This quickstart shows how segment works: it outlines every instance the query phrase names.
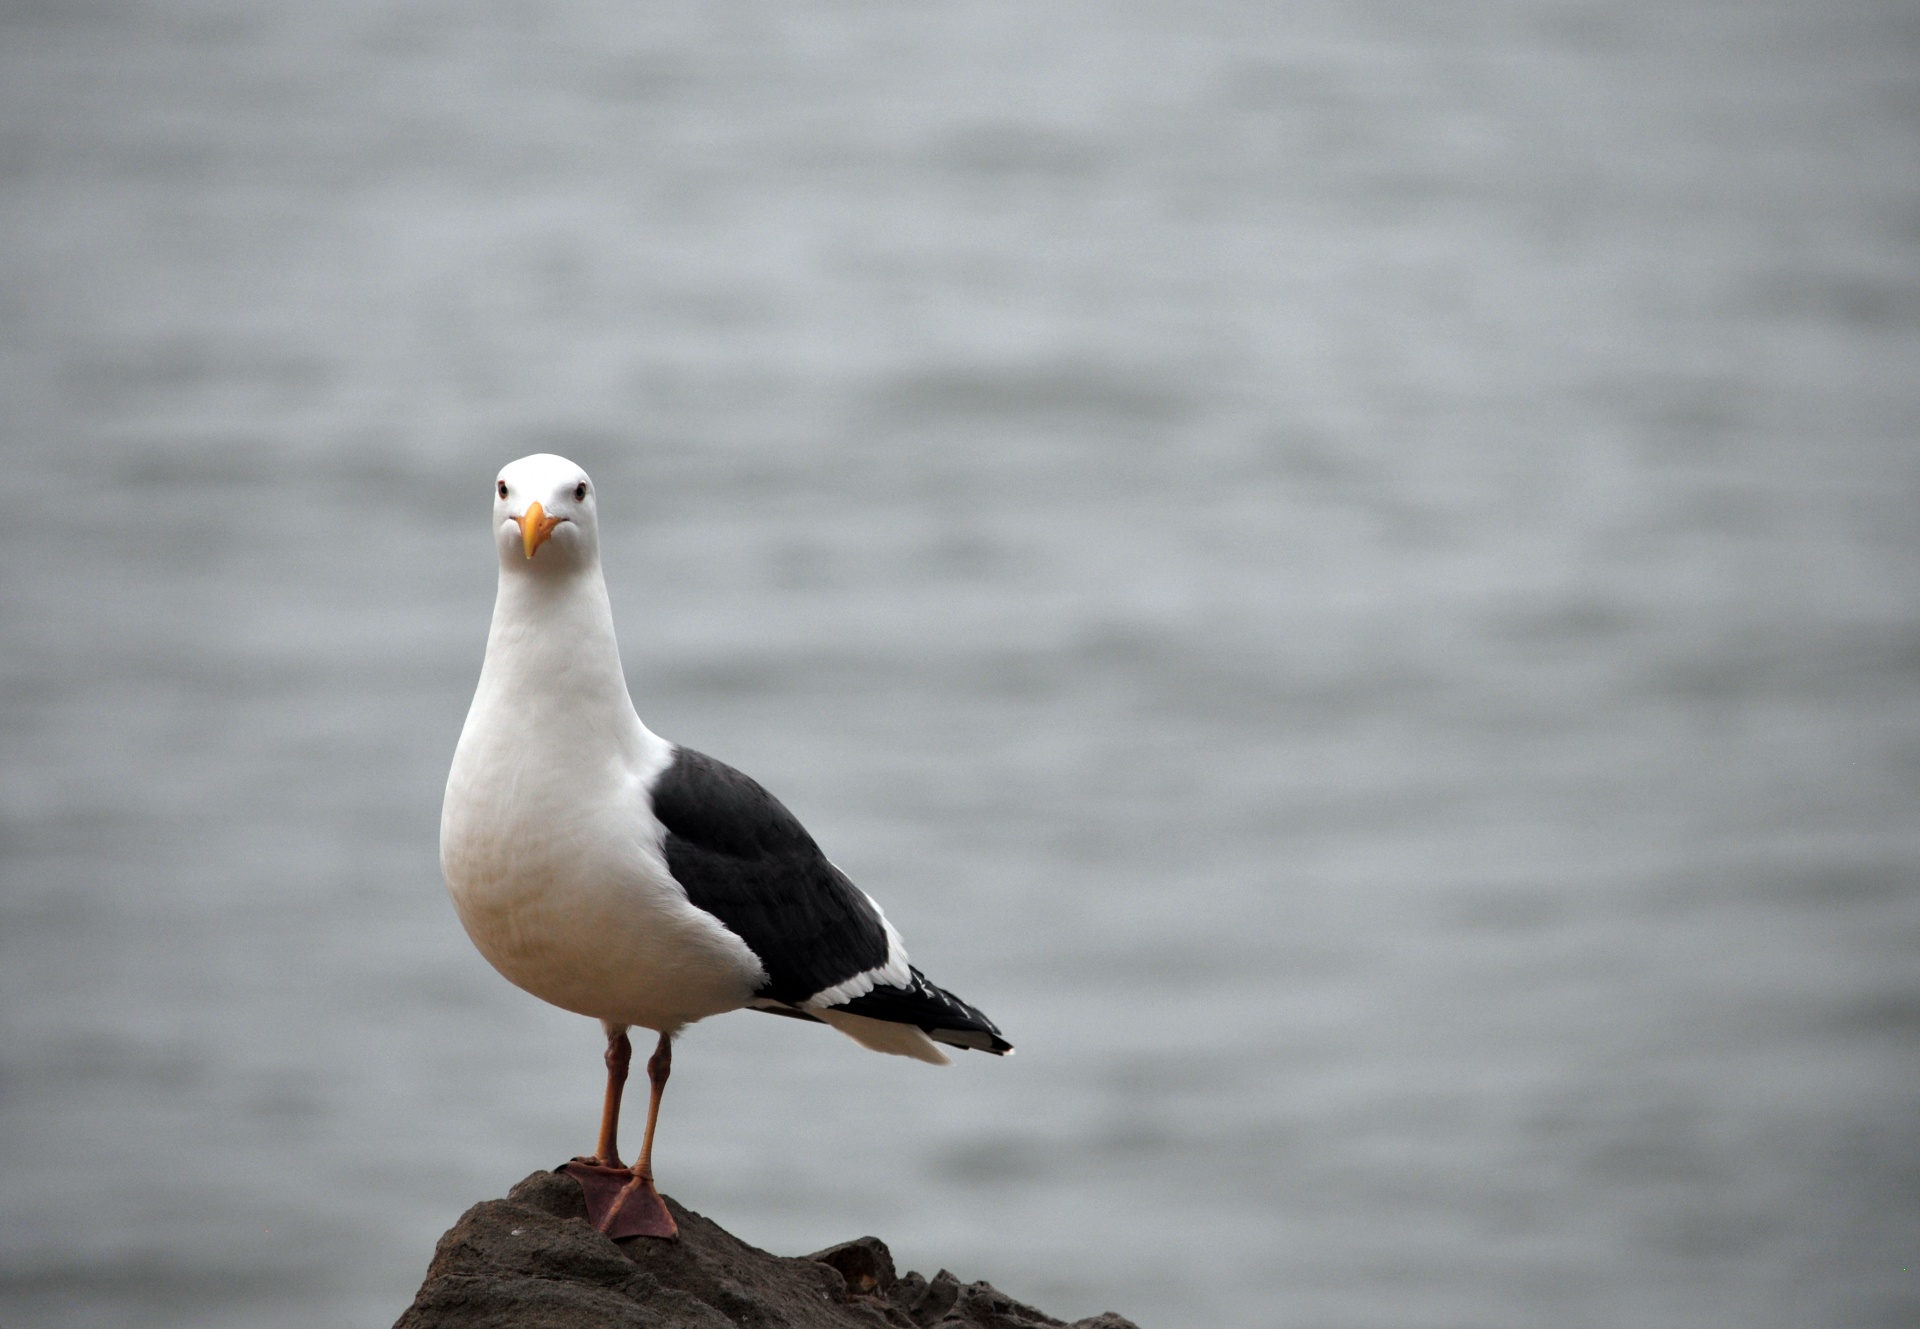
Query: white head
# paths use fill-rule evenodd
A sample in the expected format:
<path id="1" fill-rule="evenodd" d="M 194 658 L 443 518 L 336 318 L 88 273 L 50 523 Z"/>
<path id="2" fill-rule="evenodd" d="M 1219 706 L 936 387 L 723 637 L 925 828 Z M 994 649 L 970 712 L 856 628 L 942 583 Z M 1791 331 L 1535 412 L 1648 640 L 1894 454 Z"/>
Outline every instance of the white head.
<path id="1" fill-rule="evenodd" d="M 496 540 L 503 568 L 545 573 L 593 568 L 598 562 L 598 541 L 594 486 L 585 471 L 569 460 L 552 454 L 533 454 L 510 463 L 499 472 L 495 484 L 494 517 Z"/>

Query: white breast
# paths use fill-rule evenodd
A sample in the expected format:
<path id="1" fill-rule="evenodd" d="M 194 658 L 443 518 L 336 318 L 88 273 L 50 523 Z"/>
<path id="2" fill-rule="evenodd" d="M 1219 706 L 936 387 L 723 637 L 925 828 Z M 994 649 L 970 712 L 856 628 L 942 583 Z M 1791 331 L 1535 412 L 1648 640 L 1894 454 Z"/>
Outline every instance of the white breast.
<path id="1" fill-rule="evenodd" d="M 517 606 L 504 579 L 482 676 L 450 772 L 441 825 L 442 870 L 459 917 L 477 948 L 510 982 L 557 1006 L 602 1020 L 671 1032 L 692 1021 L 743 1006 L 765 977 L 759 962 L 742 941 L 711 915 L 693 906 L 668 871 L 662 848 L 664 832 L 646 802 L 645 787 L 672 758 L 674 749 L 639 723 L 621 677 L 602 585 L 596 575 L 578 594 Z"/>

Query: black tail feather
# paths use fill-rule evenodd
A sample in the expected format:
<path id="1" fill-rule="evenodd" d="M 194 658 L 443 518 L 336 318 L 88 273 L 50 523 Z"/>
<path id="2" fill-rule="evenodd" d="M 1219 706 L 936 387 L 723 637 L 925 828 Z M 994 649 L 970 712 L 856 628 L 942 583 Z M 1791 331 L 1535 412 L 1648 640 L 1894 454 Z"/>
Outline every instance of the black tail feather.
<path id="1" fill-rule="evenodd" d="M 931 983 L 917 968 L 910 968 L 912 983 L 907 989 L 880 984 L 865 994 L 840 1004 L 835 1009 L 874 1019 L 917 1026 L 936 1042 L 1003 1055 L 1014 1049 L 986 1015 L 953 994 Z"/>

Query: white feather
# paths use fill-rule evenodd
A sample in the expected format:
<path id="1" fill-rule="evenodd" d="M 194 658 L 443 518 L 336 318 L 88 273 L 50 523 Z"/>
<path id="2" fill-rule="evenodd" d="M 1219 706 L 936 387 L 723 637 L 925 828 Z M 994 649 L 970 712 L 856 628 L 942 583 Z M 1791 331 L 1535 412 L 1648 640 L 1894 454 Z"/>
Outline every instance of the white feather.
<path id="1" fill-rule="evenodd" d="M 951 1059 L 917 1026 L 873 1019 L 834 1009 L 816 1009 L 813 1013 L 820 1019 L 863 1046 L 876 1051 L 915 1058 L 929 1063 L 941 1065 L 951 1064 Z"/>
<path id="2" fill-rule="evenodd" d="M 801 1005 L 815 1011 L 839 1005 L 865 995 L 881 984 L 906 989 L 912 982 L 908 956 L 901 938 L 876 901 L 862 891 L 863 896 L 878 916 L 887 940 L 887 957 L 883 964 L 857 974 L 804 1000 Z"/>

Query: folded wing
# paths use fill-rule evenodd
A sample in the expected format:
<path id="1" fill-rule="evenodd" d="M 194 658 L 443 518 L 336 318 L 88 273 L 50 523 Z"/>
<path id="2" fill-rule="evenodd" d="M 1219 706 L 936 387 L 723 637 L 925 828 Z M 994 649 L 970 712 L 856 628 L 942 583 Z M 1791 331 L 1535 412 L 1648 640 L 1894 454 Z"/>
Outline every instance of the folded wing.
<path id="1" fill-rule="evenodd" d="M 760 960 L 767 978 L 755 995 L 754 1007 L 829 1023 L 868 1046 L 934 1061 L 946 1059 L 908 1031 L 954 1046 L 1005 1054 L 1012 1047 L 982 1012 L 930 982 L 908 963 L 904 948 L 876 904 L 827 859 L 795 816 L 757 782 L 722 762 L 691 749 L 680 748 L 649 790 L 655 816 L 665 829 L 664 851 L 669 869 L 694 905 L 710 913 L 742 939 Z M 869 1024 L 907 1026 L 893 1035 Z"/>

